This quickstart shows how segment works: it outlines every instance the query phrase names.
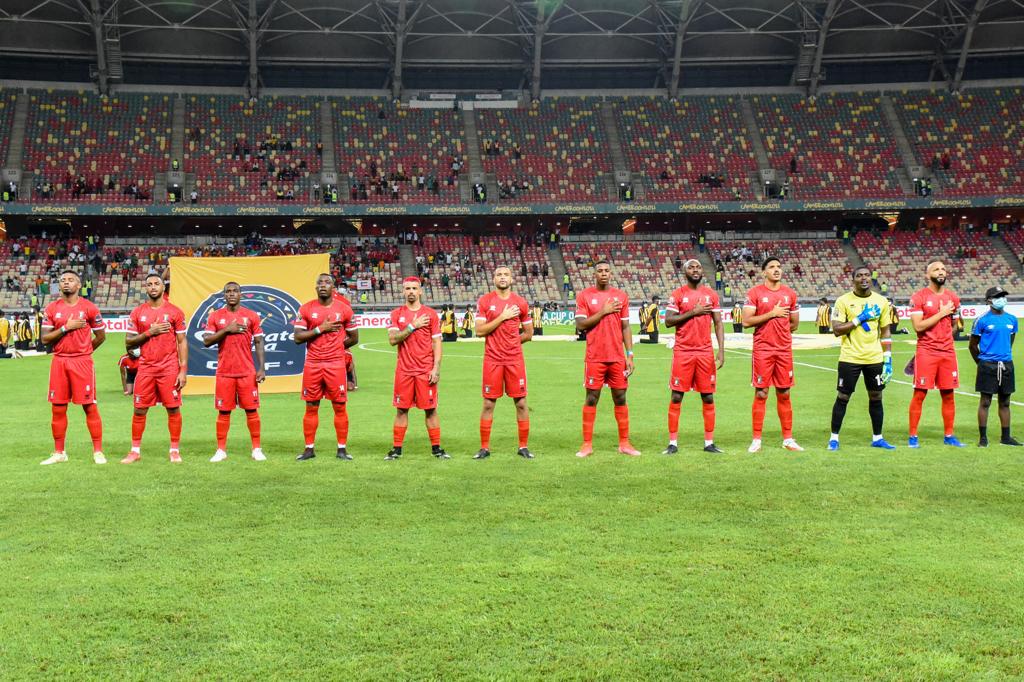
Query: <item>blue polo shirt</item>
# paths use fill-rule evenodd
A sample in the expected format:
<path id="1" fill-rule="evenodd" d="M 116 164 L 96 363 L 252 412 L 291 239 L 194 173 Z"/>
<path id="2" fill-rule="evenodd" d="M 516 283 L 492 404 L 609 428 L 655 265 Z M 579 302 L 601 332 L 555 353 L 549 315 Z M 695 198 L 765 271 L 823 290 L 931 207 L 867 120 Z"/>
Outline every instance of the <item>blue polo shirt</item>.
<path id="1" fill-rule="evenodd" d="M 990 309 L 987 313 L 975 321 L 971 335 L 979 337 L 979 360 L 990 362 L 1004 362 L 1012 360 L 1011 349 L 1011 335 L 1016 334 L 1018 329 L 1017 319 L 1009 313 L 995 314 Z"/>

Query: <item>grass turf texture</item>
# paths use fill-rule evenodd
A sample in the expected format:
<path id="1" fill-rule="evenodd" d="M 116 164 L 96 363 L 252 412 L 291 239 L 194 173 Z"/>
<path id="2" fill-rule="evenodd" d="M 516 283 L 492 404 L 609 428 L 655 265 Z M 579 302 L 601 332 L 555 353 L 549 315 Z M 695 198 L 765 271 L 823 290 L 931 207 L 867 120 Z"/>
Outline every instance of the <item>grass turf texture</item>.
<path id="1" fill-rule="evenodd" d="M 840 453 L 825 452 L 836 374 L 797 365 L 795 434 L 807 453 L 783 452 L 771 398 L 762 454 L 749 456 L 749 356 L 731 352 L 719 379 L 717 441 L 727 455 L 701 453 L 700 407 L 695 394 L 684 399 L 680 455 L 665 458 L 668 349 L 640 345 L 629 395 L 634 442 L 645 454 L 636 460 L 617 455 L 610 395 L 599 406 L 594 457 L 578 461 L 583 344 L 538 342 L 527 346 L 534 462 L 515 458 L 515 422 L 511 401 L 498 403 L 490 461 L 470 460 L 477 447 L 481 344 L 445 344 L 440 411 L 448 463 L 431 458 L 420 412 L 413 412 L 403 461 L 381 461 L 390 444 L 392 356 L 381 332 L 362 332 L 365 350 L 356 350 L 361 389 L 350 397 L 352 463 L 335 461 L 329 407 L 321 408 L 320 458 L 300 464 L 302 401 L 295 395 L 265 395 L 262 409 L 265 464 L 251 462 L 243 413 L 235 411 L 227 463 L 212 465 L 214 413 L 210 396 L 186 399 L 182 466 L 166 463 L 166 421 L 161 408 L 151 409 L 141 463 L 128 468 L 115 462 L 129 447 L 130 400 L 119 393 L 116 364 L 123 339 L 115 334 L 97 354 L 108 466 L 93 466 L 81 409 L 70 409 L 69 464 L 40 468 L 52 445 L 45 394 L 48 360 L 1 361 L 0 455 L 0 668 L 5 678 L 47 677 L 562 678 L 860 678 L 951 679 L 1024 675 L 1024 602 L 1019 561 L 1024 546 L 1022 452 L 1003 447 L 954 449 L 942 447 L 938 395 L 926 401 L 919 452 L 905 448 L 909 385 L 886 390 L 886 434 L 902 447 L 893 453 L 870 449 L 865 393 L 860 385 L 848 412 Z M 958 396 L 958 434 L 975 444 L 975 398 Z M 796 361 L 834 368 L 837 350 L 797 352 Z M 913 346 L 895 343 L 896 367 L 902 368 Z M 973 381 L 973 365 L 960 344 L 966 385 Z M 999 439 L 995 408 L 989 428 Z"/>

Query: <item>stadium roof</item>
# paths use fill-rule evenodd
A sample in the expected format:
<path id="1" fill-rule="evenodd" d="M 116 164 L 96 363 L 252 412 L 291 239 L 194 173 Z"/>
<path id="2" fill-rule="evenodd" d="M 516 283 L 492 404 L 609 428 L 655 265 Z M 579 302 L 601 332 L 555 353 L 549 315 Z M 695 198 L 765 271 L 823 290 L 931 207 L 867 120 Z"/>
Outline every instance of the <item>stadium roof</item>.
<path id="1" fill-rule="evenodd" d="M 91 61 L 92 75 L 102 90 L 123 77 L 124 65 L 132 62 L 234 64 L 245 69 L 251 93 L 259 90 L 260 70 L 271 66 L 332 68 L 378 75 L 379 86 L 401 93 L 404 74 L 418 70 L 501 70 L 514 73 L 519 87 L 538 94 L 550 72 L 643 68 L 654 82 L 637 83 L 637 87 L 663 87 L 673 94 L 687 70 L 705 66 L 768 64 L 789 70 L 790 84 L 803 84 L 814 93 L 829 65 L 856 62 L 928 61 L 932 76 L 959 88 L 969 57 L 1023 55 L 1024 0 L 276 0 L 4 0 L 0 7 L 0 54 L 16 57 L 56 57 Z"/>

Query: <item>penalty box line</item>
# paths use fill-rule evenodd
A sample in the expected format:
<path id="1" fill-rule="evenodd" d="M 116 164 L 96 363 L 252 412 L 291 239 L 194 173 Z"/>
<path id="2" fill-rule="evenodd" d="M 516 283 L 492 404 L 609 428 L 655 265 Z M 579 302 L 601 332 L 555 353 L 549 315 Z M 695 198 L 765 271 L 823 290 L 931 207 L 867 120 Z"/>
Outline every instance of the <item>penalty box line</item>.
<path id="1" fill-rule="evenodd" d="M 793 364 L 828 372 L 835 374 L 839 372 L 837 368 L 826 367 L 798 361 L 794 360 Z M 980 398 L 979 394 L 967 391 L 957 389 L 953 392 L 957 394 L 969 397 Z M 913 388 L 913 382 L 893 378 L 889 382 L 907 386 Z M 743 355 L 750 358 L 751 353 L 741 350 L 727 348 L 726 352 Z M 1011 405 L 1024 406 L 1024 402 L 1011 400 Z"/>

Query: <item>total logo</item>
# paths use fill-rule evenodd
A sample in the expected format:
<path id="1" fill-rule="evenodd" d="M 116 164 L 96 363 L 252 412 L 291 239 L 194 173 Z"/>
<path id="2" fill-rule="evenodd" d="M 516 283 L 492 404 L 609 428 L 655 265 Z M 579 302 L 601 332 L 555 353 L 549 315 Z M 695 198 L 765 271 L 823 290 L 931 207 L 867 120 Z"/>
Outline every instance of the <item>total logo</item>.
<path id="1" fill-rule="evenodd" d="M 293 336 L 293 322 L 297 317 L 300 304 L 293 296 L 277 288 L 264 285 L 242 285 L 241 306 L 253 311 L 260 316 L 264 342 L 267 377 L 301 375 L 305 359 L 305 345 L 295 344 Z M 206 348 L 202 341 L 207 320 L 214 311 L 221 310 L 225 305 L 221 290 L 209 294 L 190 317 L 187 327 L 187 335 L 189 347 L 189 375 L 211 377 L 215 375 L 218 356 L 217 345 Z"/>

